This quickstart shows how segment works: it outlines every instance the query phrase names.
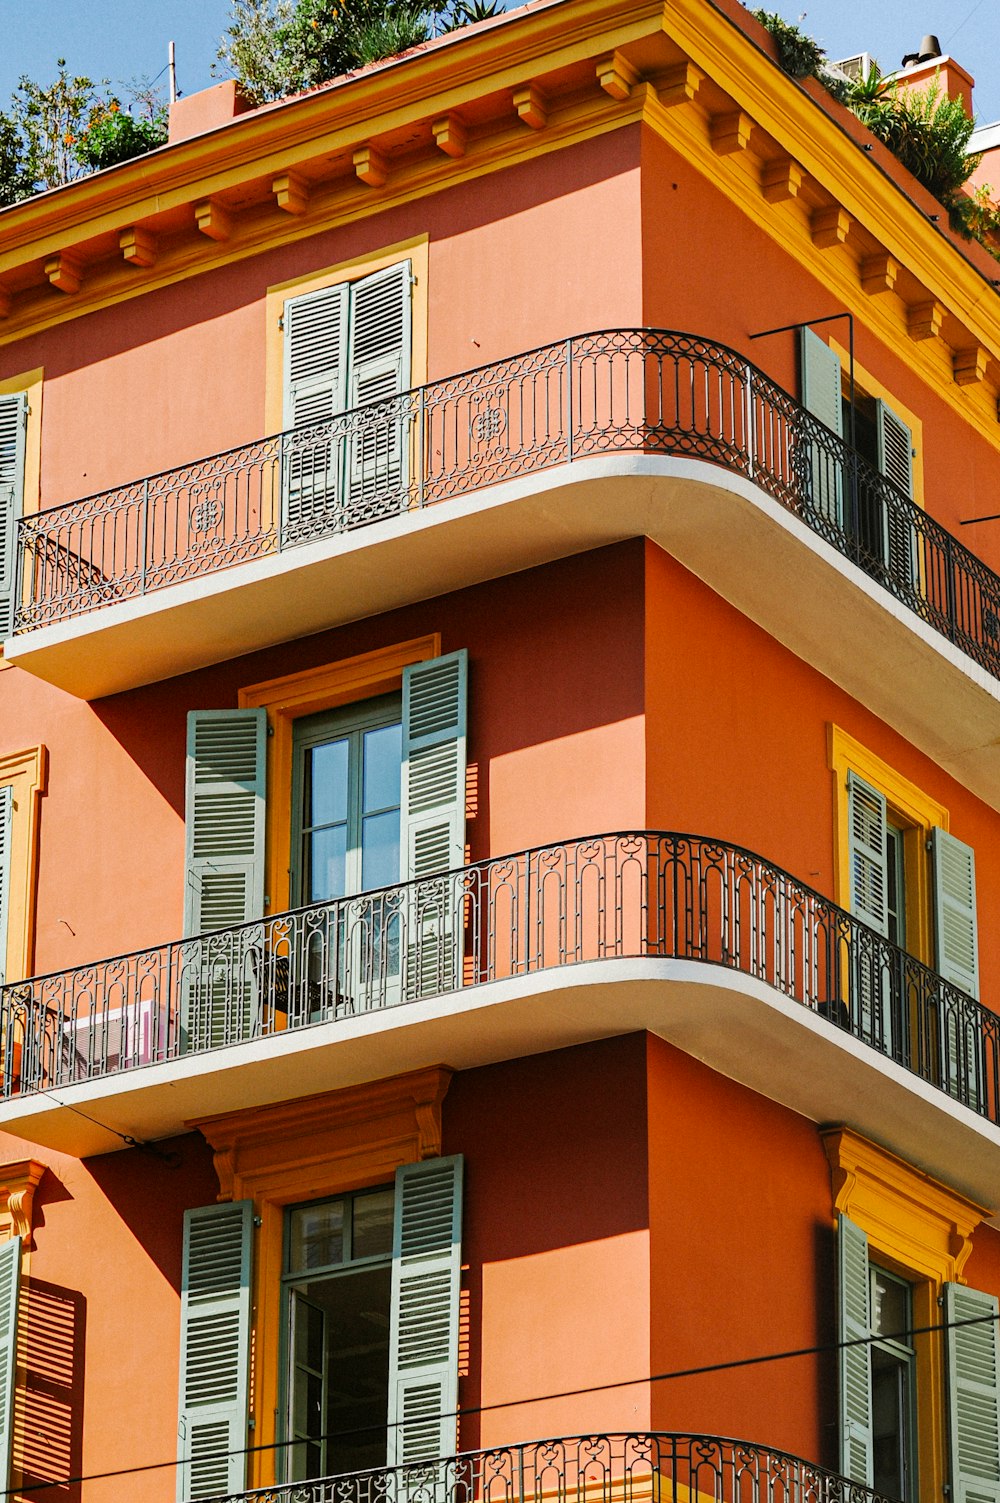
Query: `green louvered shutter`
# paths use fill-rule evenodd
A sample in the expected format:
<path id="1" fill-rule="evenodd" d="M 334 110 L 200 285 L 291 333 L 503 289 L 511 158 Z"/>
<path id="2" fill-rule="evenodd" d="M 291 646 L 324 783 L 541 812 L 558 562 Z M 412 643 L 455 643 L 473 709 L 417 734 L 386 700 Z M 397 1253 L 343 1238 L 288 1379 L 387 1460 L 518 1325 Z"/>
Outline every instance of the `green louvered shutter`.
<path id="1" fill-rule="evenodd" d="M 840 439 L 843 435 L 843 414 L 841 388 L 841 363 L 835 352 L 808 327 L 800 329 L 800 361 L 802 405 Z M 840 445 L 808 444 L 810 495 L 813 508 L 838 528 L 843 525 L 843 480 Z"/>
<path id="2" fill-rule="evenodd" d="M 945 1342 L 949 1417 L 950 1497 L 953 1503 L 1000 1503 L 1000 1345 L 997 1328 L 998 1302 L 994 1296 L 951 1283 L 944 1284 L 946 1325 Z M 956 1324 L 967 1321 L 978 1321 L 970 1325 Z"/>
<path id="3" fill-rule="evenodd" d="M 9 1487 L 12 1451 L 13 1411 L 17 1369 L 16 1361 L 17 1325 L 20 1285 L 22 1238 L 14 1237 L 0 1246 L 0 1490 Z"/>
<path id="4" fill-rule="evenodd" d="M 876 401 L 876 420 L 879 470 L 888 480 L 909 499 L 913 499 L 912 435 L 908 426 L 882 401 Z M 903 508 L 892 508 L 886 513 L 883 529 L 884 560 L 892 581 L 906 589 L 912 588 L 916 575 L 917 539 L 909 511 Z"/>
<path id="5" fill-rule="evenodd" d="M 246 1486 L 251 1290 L 252 1201 L 195 1208 L 185 1213 L 181 1303 L 178 1500 L 195 1500 L 238 1491 Z"/>
<path id="6" fill-rule="evenodd" d="M 0 788 L 0 985 L 4 984 L 7 950 L 11 872 L 11 852 L 13 805 L 13 789 L 9 784 Z"/>
<path id="7" fill-rule="evenodd" d="M 396 1173 L 391 1315 L 387 1465 L 394 1466 L 434 1459 L 455 1452 L 456 1432 L 463 1159 L 460 1155 L 401 1166 Z"/>
<path id="8" fill-rule="evenodd" d="M 848 772 L 848 815 L 850 894 L 850 911 L 884 938 L 888 938 L 888 877 L 886 800 L 883 795 L 852 772 Z M 858 930 L 854 938 L 851 968 L 855 1028 L 866 1041 L 881 1049 L 892 1049 L 890 979 L 886 967 L 887 951 L 867 934 Z"/>
<path id="9" fill-rule="evenodd" d="M 205 935 L 197 947 L 187 952 L 182 987 L 182 1025 L 185 1048 L 204 1049 L 250 1037 L 255 1033 L 262 956 L 253 949 L 254 935 L 219 933 L 263 916 L 266 753 L 266 711 L 259 709 L 229 711 L 194 711 L 189 714 L 187 758 L 185 936 Z"/>
<path id="10" fill-rule="evenodd" d="M 937 971 L 946 981 L 975 998 L 979 997 L 978 939 L 976 904 L 975 854 L 972 848 L 936 826 L 932 832 L 934 895 L 935 958 Z M 973 1014 L 944 1004 L 942 1041 L 948 1089 L 975 1108 L 979 1106 L 983 1089 L 980 1032 Z"/>
<path id="11" fill-rule="evenodd" d="M 21 514 L 24 481 L 25 433 L 27 414 L 27 398 L 25 394 L 0 395 L 0 641 L 12 635 L 16 582 L 16 540 L 17 522 Z"/>
<path id="12" fill-rule="evenodd" d="M 867 1237 L 865 1233 L 845 1216 L 838 1217 L 838 1316 L 839 1372 L 841 1442 L 841 1473 L 852 1481 L 869 1487 L 873 1485 L 873 1435 L 871 1349 L 868 1339 L 871 1335 L 870 1280 Z"/>
<path id="13" fill-rule="evenodd" d="M 403 750 L 400 853 L 402 881 L 415 881 L 406 906 L 404 994 L 410 998 L 452 991 L 459 983 L 462 934 L 462 906 L 455 880 L 428 881 L 434 876 L 463 866 L 465 857 L 466 737 L 467 707 L 467 651 L 461 651 L 406 668 L 403 677 Z"/>
<path id="14" fill-rule="evenodd" d="M 386 403 L 407 389 L 410 371 L 411 315 L 411 262 L 404 261 L 356 282 L 351 289 L 351 342 L 350 407 L 354 408 L 373 403 Z M 407 480 L 408 425 L 398 403 L 366 417 L 356 416 L 350 443 L 350 511 L 353 520 L 362 520 L 399 510 Z"/>
<path id="15" fill-rule="evenodd" d="M 311 424 L 325 422 L 342 414 L 348 406 L 349 284 L 343 283 L 287 301 L 284 307 L 284 429 L 300 429 Z M 337 525 L 344 446 L 341 437 L 322 430 L 316 434 L 287 434 L 284 441 L 283 534 L 285 541 L 304 541 L 332 530 Z"/>

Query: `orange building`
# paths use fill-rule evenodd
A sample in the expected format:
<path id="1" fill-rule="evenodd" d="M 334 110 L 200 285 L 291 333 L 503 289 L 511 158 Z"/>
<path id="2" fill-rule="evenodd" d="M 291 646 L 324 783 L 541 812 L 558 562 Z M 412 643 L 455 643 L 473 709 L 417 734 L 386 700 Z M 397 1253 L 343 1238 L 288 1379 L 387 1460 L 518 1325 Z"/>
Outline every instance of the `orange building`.
<path id="1" fill-rule="evenodd" d="M 397 1501 L 767 1503 L 886 1495 L 914 1503 L 1000 1499 L 1000 1022 L 1000 575 L 1000 311 L 993 262 L 819 84 L 783 74 L 769 37 L 735 0 L 532 0 L 531 4 L 304 95 L 248 112 L 226 83 L 178 105 L 168 146 L 0 213 L 0 1086 L 0 1467 L 13 1498 L 99 1503 L 258 1496 L 286 1503 Z"/>

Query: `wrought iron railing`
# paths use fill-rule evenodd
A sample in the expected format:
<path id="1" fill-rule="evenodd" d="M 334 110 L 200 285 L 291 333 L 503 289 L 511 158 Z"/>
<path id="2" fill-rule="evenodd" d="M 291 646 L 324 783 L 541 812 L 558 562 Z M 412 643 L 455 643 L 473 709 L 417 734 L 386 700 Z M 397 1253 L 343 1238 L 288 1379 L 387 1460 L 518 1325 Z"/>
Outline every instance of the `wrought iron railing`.
<path id="1" fill-rule="evenodd" d="M 442 1460 L 277 1485 L 216 1498 L 213 1503 L 547 1503 L 690 1503 L 693 1498 L 702 1503 L 881 1503 L 879 1494 L 838 1474 L 784 1452 L 748 1442 L 703 1435 L 658 1432 L 574 1437 L 527 1442 L 460 1454 Z"/>
<path id="2" fill-rule="evenodd" d="M 982 666 L 1000 677 L 1000 577 L 738 352 L 683 333 L 625 329 L 577 337 L 406 392 L 399 396 L 23 518 L 18 524 L 19 584 L 14 631 L 21 632 L 142 595 L 200 575 L 364 526 L 504 481 L 584 458 L 623 452 L 696 457 L 748 477 Z"/>
<path id="3" fill-rule="evenodd" d="M 326 903 L 6 986 L 0 994 L 0 1041 L 3 1096 L 22 1096 L 325 1022 L 356 1017 L 486 983 L 580 963 L 631 957 L 680 959 L 724 967 L 764 982 L 997 1124 L 1000 1120 L 1000 1017 L 796 878 L 738 846 L 697 836 L 655 832 L 630 832 L 585 838 L 484 861 L 446 874 Z"/>

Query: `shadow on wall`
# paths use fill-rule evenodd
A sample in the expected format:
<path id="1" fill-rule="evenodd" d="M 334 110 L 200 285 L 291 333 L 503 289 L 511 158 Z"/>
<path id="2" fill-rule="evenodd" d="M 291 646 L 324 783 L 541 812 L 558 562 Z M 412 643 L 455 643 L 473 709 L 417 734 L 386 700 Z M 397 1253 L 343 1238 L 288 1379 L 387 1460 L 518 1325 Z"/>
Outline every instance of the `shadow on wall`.
<path id="1" fill-rule="evenodd" d="M 17 1338 L 18 1381 L 15 1392 L 13 1428 L 13 1469 L 22 1489 L 44 1488 L 44 1495 L 63 1503 L 79 1503 L 81 1484 L 67 1481 L 81 1475 L 86 1321 L 86 1298 L 81 1292 L 29 1277 L 22 1286 Z"/>

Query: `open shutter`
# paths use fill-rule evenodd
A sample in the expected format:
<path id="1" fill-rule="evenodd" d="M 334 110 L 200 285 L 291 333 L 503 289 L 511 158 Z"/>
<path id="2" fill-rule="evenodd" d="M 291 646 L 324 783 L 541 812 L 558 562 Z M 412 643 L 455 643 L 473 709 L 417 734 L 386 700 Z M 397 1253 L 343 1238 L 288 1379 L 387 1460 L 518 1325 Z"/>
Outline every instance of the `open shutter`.
<path id="1" fill-rule="evenodd" d="M 879 471 L 908 499 L 913 499 L 912 434 L 907 425 L 882 401 L 876 401 L 876 419 Z M 899 505 L 887 507 L 884 525 L 884 558 L 891 580 L 906 589 L 912 588 L 916 577 L 917 540 L 910 509 Z"/>
<path id="2" fill-rule="evenodd" d="M 369 404 L 383 404 L 370 413 L 353 417 L 350 447 L 350 519 L 365 520 L 401 509 L 408 476 L 407 456 L 408 428 L 402 403 L 391 401 L 408 388 L 410 372 L 411 314 L 411 262 L 404 261 L 354 283 L 351 290 L 351 358 L 350 405 L 352 409 Z"/>
<path id="3" fill-rule="evenodd" d="M 802 405 L 839 439 L 843 434 L 843 414 L 841 388 L 841 363 L 835 352 L 809 328 L 800 329 L 800 360 Z M 813 440 L 806 445 L 809 458 L 806 476 L 812 507 L 836 527 L 841 527 L 843 522 L 842 446 L 830 441 Z"/>
<path id="4" fill-rule="evenodd" d="M 251 1200 L 192 1209 L 185 1213 L 182 1277 L 178 1500 L 201 1499 L 238 1491 L 245 1487 L 248 1410 L 252 1204 Z"/>
<path id="5" fill-rule="evenodd" d="M 287 433 L 284 440 L 283 537 L 285 541 L 307 540 L 312 536 L 322 536 L 336 526 L 343 448 L 342 433 L 329 423 L 345 411 L 348 403 L 349 286 L 346 282 L 286 301 L 284 309 L 285 354 L 284 371 L 284 429 L 300 430 L 312 424 L 325 424 L 315 431 Z"/>
<path id="6" fill-rule="evenodd" d="M 260 978 L 263 973 L 260 934 L 252 930 L 225 932 L 263 916 L 266 752 L 266 711 L 260 710 L 196 711 L 189 713 L 187 758 L 185 936 L 206 936 L 185 949 L 181 990 L 183 1048 L 198 1051 L 246 1039 L 258 1033 Z"/>
<path id="7" fill-rule="evenodd" d="M 937 971 L 945 980 L 976 999 L 979 995 L 978 947 L 976 900 L 975 854 L 972 848 L 936 826 L 932 832 L 934 899 L 935 954 Z M 975 1012 L 960 1000 L 942 996 L 940 1004 L 943 1083 L 953 1095 L 979 1110 L 985 1086 L 980 1029 Z"/>
<path id="8" fill-rule="evenodd" d="M 464 650 L 404 669 L 403 680 L 403 754 L 401 808 L 401 879 L 418 883 L 411 889 L 406 909 L 405 994 L 411 997 L 434 995 L 454 989 L 460 978 L 461 898 L 454 880 L 428 881 L 431 877 L 462 866 L 465 858 L 466 736 L 467 704 L 467 654 Z"/>
<path id="9" fill-rule="evenodd" d="M 850 873 L 850 911 L 884 938 L 888 938 L 888 865 L 886 831 L 886 801 L 883 795 L 852 772 L 848 772 L 849 867 Z M 893 1048 L 892 1028 L 891 979 L 887 965 L 889 951 L 873 937 L 859 929 L 854 936 L 851 961 L 853 1029 L 867 1042 L 883 1051 Z"/>
<path id="10" fill-rule="evenodd" d="M 13 789 L 9 784 L 0 788 L 0 985 L 4 984 L 5 978 L 9 917 L 13 799 Z"/>
<path id="11" fill-rule="evenodd" d="M 951 1283 L 944 1284 L 946 1326 L 945 1341 L 949 1417 L 950 1497 L 953 1503 L 997 1503 L 1000 1498 L 1000 1345 L 997 1326 L 998 1302 L 994 1296 Z M 977 1324 L 960 1324 L 972 1320 Z"/>
<path id="12" fill-rule="evenodd" d="M 838 1318 L 841 1455 L 840 1471 L 852 1481 L 870 1488 L 873 1484 L 873 1422 L 872 1407 L 870 1282 L 867 1235 L 854 1223 L 842 1214 L 838 1219 Z"/>
<path id="13" fill-rule="evenodd" d="M 27 413 L 27 398 L 24 393 L 0 396 L 0 641 L 12 635 L 16 582 L 16 530 L 22 507 L 24 479 L 25 431 Z"/>
<path id="14" fill-rule="evenodd" d="M 16 1346 L 21 1264 L 22 1239 L 15 1236 L 0 1246 L 0 1491 L 10 1486 L 14 1394 L 16 1379 Z"/>
<path id="15" fill-rule="evenodd" d="M 456 1430 L 463 1159 L 457 1155 L 401 1166 L 396 1173 L 391 1316 L 387 1462 L 390 1467 L 429 1460 L 454 1453 Z"/>

